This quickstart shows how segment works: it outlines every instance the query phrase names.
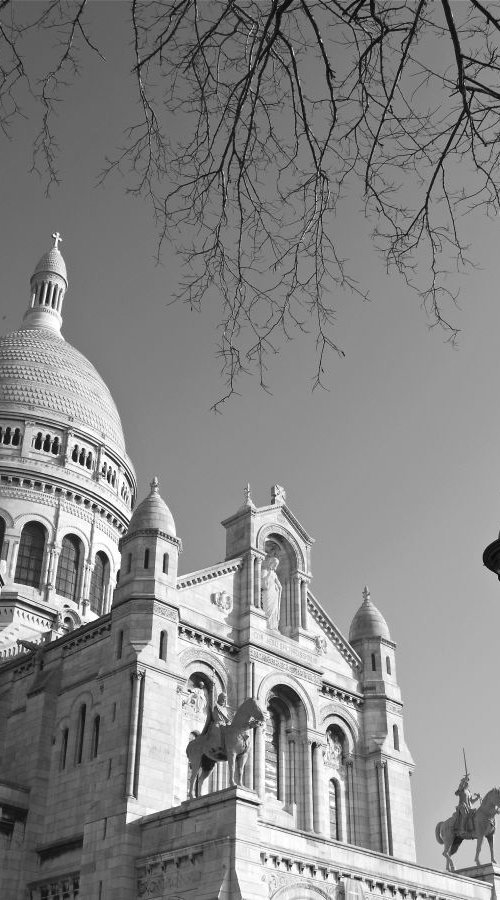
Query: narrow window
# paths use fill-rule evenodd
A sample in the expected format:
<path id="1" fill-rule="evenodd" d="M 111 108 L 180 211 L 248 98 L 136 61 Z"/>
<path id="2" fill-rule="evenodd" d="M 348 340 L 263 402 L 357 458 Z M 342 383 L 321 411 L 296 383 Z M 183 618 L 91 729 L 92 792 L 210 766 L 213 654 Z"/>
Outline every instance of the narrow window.
<path id="1" fill-rule="evenodd" d="M 123 630 L 120 630 L 118 634 L 117 641 L 116 657 L 117 659 L 121 659 L 123 650 Z"/>
<path id="2" fill-rule="evenodd" d="M 391 665 L 390 658 L 388 655 L 386 658 L 386 670 L 388 675 L 391 675 Z"/>
<path id="3" fill-rule="evenodd" d="M 34 446 L 35 449 L 40 450 L 42 447 L 42 433 L 38 432 L 35 439 Z"/>
<path id="4" fill-rule="evenodd" d="M 78 460 L 78 454 L 79 450 L 78 445 L 75 445 L 72 452 L 72 460 L 75 462 L 79 461 Z"/>
<path id="5" fill-rule="evenodd" d="M 95 557 L 94 566 L 91 577 L 89 594 L 90 606 L 91 611 L 101 615 L 105 612 L 104 605 L 106 590 L 109 580 L 109 562 L 107 557 L 102 551 L 98 551 Z"/>
<path id="6" fill-rule="evenodd" d="M 127 574 L 131 572 L 132 559 L 132 555 L 130 552 L 127 557 Z"/>
<path id="7" fill-rule="evenodd" d="M 92 466 L 92 454 L 90 451 L 87 453 L 86 462 L 86 468 L 90 470 Z"/>
<path id="8" fill-rule="evenodd" d="M 376 657 L 374 653 L 372 653 L 371 656 L 371 660 L 372 670 L 375 671 L 376 671 Z"/>
<path id="9" fill-rule="evenodd" d="M 164 553 L 163 558 L 163 566 L 162 568 L 163 574 L 168 574 L 169 568 L 169 555 L 168 553 Z"/>
<path id="10" fill-rule="evenodd" d="M 85 450 L 83 447 L 80 452 L 78 461 L 81 466 L 85 465 L 86 455 Z"/>
<path id="11" fill-rule="evenodd" d="M 150 552 L 148 548 L 146 548 L 144 554 L 144 569 L 148 569 L 149 567 L 149 558 Z"/>
<path id="12" fill-rule="evenodd" d="M 82 760 L 85 729 L 86 713 L 86 705 L 82 704 L 79 715 L 77 737 L 75 757 L 75 764 L 81 764 Z"/>
<path id="13" fill-rule="evenodd" d="M 330 831 L 330 837 L 334 840 L 340 840 L 340 820 L 339 786 L 335 779 L 329 779 L 329 809 Z"/>
<path id="14" fill-rule="evenodd" d="M 45 530 L 42 525 L 36 522 L 29 522 L 22 530 L 16 566 L 15 581 L 22 584 L 29 585 L 38 588 L 40 583 L 45 545 Z"/>
<path id="15" fill-rule="evenodd" d="M 162 631 L 160 635 L 159 650 L 159 657 L 161 660 L 166 661 L 167 655 L 167 631 Z"/>
<path id="16" fill-rule="evenodd" d="M 280 776 L 280 742 L 281 720 L 280 712 L 271 705 L 268 709 L 268 715 L 265 739 L 265 788 L 266 794 L 269 794 L 277 799 L 282 799 L 279 794 Z"/>
<path id="17" fill-rule="evenodd" d="M 3 440 L 3 443 L 7 445 L 11 443 L 11 433 L 12 431 L 10 427 L 7 427 Z"/>
<path id="18" fill-rule="evenodd" d="M 60 770 L 65 769 L 66 765 L 68 744 L 69 730 L 68 728 L 65 728 L 62 733 L 61 749 L 60 760 Z"/>
<path id="19" fill-rule="evenodd" d="M 46 434 L 43 445 L 43 448 L 44 452 L 50 452 L 51 446 L 51 436 L 50 434 Z"/>
<path id="20" fill-rule="evenodd" d="M 52 443 L 51 450 L 51 451 L 53 455 L 58 455 L 59 451 L 59 438 L 55 437 Z"/>
<path id="21" fill-rule="evenodd" d="M 92 735 L 91 750 L 91 758 L 96 758 L 98 754 L 99 743 L 100 723 L 100 716 L 96 715 L 94 719 Z"/>
<path id="22" fill-rule="evenodd" d="M 394 749 L 398 752 L 400 748 L 399 743 L 399 736 L 398 729 L 397 725 L 393 724 L 393 741 Z"/>
<path id="23" fill-rule="evenodd" d="M 3 559 L 3 546 L 5 535 L 5 531 L 6 525 L 4 519 L 0 517 L 0 559 Z"/>
<path id="24" fill-rule="evenodd" d="M 17 447 L 20 443 L 20 429 L 16 428 L 13 435 L 12 444 Z"/>

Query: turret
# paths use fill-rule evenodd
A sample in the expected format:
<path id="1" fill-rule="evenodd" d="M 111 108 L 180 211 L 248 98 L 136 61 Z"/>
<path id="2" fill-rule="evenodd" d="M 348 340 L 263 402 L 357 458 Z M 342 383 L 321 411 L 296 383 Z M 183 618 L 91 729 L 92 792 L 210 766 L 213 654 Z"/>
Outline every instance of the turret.
<path id="1" fill-rule="evenodd" d="M 59 334 L 62 323 L 62 304 L 68 285 L 67 272 L 65 263 L 58 246 L 62 239 L 57 231 L 52 236 L 54 240 L 54 245 L 39 261 L 30 280 L 31 292 L 30 305 L 24 316 L 23 323 L 23 328 L 43 328 L 50 329 Z"/>

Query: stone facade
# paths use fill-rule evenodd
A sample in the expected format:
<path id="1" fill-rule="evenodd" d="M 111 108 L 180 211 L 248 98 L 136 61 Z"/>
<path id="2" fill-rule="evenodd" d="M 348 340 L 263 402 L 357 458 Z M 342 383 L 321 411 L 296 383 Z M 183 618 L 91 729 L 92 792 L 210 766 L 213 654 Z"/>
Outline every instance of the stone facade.
<path id="1" fill-rule="evenodd" d="M 0 458 L 0 515 L 5 523 L 0 581 L 0 626 L 11 642 L 0 669 L 0 897 L 4 900 L 216 900 L 299 900 L 385 898 L 489 900 L 497 873 L 487 867 L 466 877 L 432 871 L 416 865 L 410 778 L 414 763 L 405 740 L 402 702 L 396 675 L 396 648 L 384 619 L 366 591 L 346 639 L 310 590 L 312 539 L 289 508 L 283 487 L 273 486 L 269 505 L 256 508 L 247 490 L 244 504 L 223 522 L 227 546 L 222 561 L 188 574 L 178 574 L 181 544 L 172 515 L 153 480 L 149 496 L 131 513 L 136 478 L 122 446 L 108 434 L 98 451 L 93 423 L 71 420 L 71 431 L 101 462 L 82 473 L 64 453 L 42 465 L 36 447 L 16 453 L 25 441 L 21 413 L 12 406 L 9 420 L 24 436 Z M 217 762 L 198 799 L 188 799 L 187 743 L 202 730 L 219 694 L 226 694 L 229 717 L 251 696 L 265 714 L 265 725 L 252 729 L 242 786 L 228 787 L 227 763 Z M 47 331 L 46 315 L 57 338 L 66 274 L 56 245 L 33 275 L 31 331 Z M 16 582 L 15 550 L 29 521 L 42 524 L 46 534 L 36 585 Z M 58 594 L 59 551 L 67 534 L 77 536 L 85 551 L 76 561 L 73 599 Z M 37 410 L 31 434 L 57 426 L 66 447 L 71 413 Z M 91 610 L 92 565 L 99 550 L 109 563 L 101 608 Z M 115 483 L 104 474 L 103 455 L 117 465 Z M 126 477 L 131 494 L 122 498 L 120 485 Z M 0 389 L 7 375 L 0 357 Z M 0 391 L 0 418 L 5 411 L 5 397 Z M 40 271 L 50 287 L 38 286 Z"/>

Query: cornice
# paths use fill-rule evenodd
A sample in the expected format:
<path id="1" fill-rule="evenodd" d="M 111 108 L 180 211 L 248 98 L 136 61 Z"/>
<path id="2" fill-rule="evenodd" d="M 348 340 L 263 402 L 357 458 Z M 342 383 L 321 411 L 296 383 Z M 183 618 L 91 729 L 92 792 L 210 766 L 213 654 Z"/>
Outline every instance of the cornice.
<path id="1" fill-rule="evenodd" d="M 190 625 L 179 623 L 178 628 L 178 634 L 180 638 L 184 638 L 191 642 L 219 652 L 233 656 L 238 654 L 240 648 L 233 643 L 222 638 L 211 635 Z"/>
<path id="2" fill-rule="evenodd" d="M 218 577 L 238 571 L 242 565 L 242 557 L 238 557 L 227 561 L 218 563 L 213 566 L 190 573 L 179 577 L 176 586 L 177 590 L 183 590 L 197 584 L 206 582 Z"/>

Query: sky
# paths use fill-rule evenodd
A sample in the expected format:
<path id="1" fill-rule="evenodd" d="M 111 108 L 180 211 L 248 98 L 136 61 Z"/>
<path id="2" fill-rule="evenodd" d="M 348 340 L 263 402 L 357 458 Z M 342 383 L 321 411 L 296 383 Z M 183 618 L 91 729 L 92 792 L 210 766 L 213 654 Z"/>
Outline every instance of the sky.
<path id="1" fill-rule="evenodd" d="M 452 814 L 466 750 L 473 791 L 485 792 L 499 782 L 498 645 L 500 633 L 500 583 L 482 564 L 482 550 L 497 536 L 500 525 L 500 419 L 498 412 L 500 305 L 499 222 L 473 215 L 465 225 L 478 266 L 461 283 L 460 305 L 451 314 L 461 333 L 455 350 L 438 330 L 431 330 L 416 298 L 397 277 L 389 277 L 371 247 L 359 200 L 354 199 L 343 220 L 334 222 L 370 290 L 371 302 L 338 296 L 338 336 L 347 358 L 331 358 L 325 391 L 311 391 L 314 368 L 311 335 L 287 345 L 271 367 L 272 395 L 265 394 L 251 378 L 240 385 L 241 392 L 218 416 L 209 409 L 221 393 L 213 309 L 199 314 L 170 302 L 182 270 L 175 244 L 167 248 L 160 266 L 154 260 L 156 234 L 151 212 L 144 201 L 126 195 L 122 178 L 96 186 L 106 156 L 119 144 L 135 113 L 130 54 L 120 3 L 100 3 L 98 11 L 107 62 L 92 60 L 59 108 L 57 127 L 61 184 L 47 199 L 44 185 L 29 169 L 36 122 L 33 108 L 12 132 L 12 140 L 0 139 L 2 174 L 0 181 L 2 294 L 0 322 L 3 333 L 18 328 L 29 299 L 29 278 L 39 258 L 51 245 L 50 233 L 59 229 L 70 281 L 63 308 L 63 335 L 93 362 L 115 397 L 143 498 L 153 475 L 157 475 L 184 545 L 180 573 L 209 565 L 224 557 L 224 531 L 218 523 L 241 506 L 247 481 L 256 505 L 268 504 L 273 483 L 285 486 L 289 507 L 314 539 L 311 589 L 346 636 L 367 584 L 397 643 L 398 676 L 405 703 L 405 735 L 416 764 L 413 785 L 418 862 L 441 870 L 445 864 L 433 834 L 436 823 Z M 459 867 L 473 862 L 473 843 L 467 843 L 456 854 Z"/>

